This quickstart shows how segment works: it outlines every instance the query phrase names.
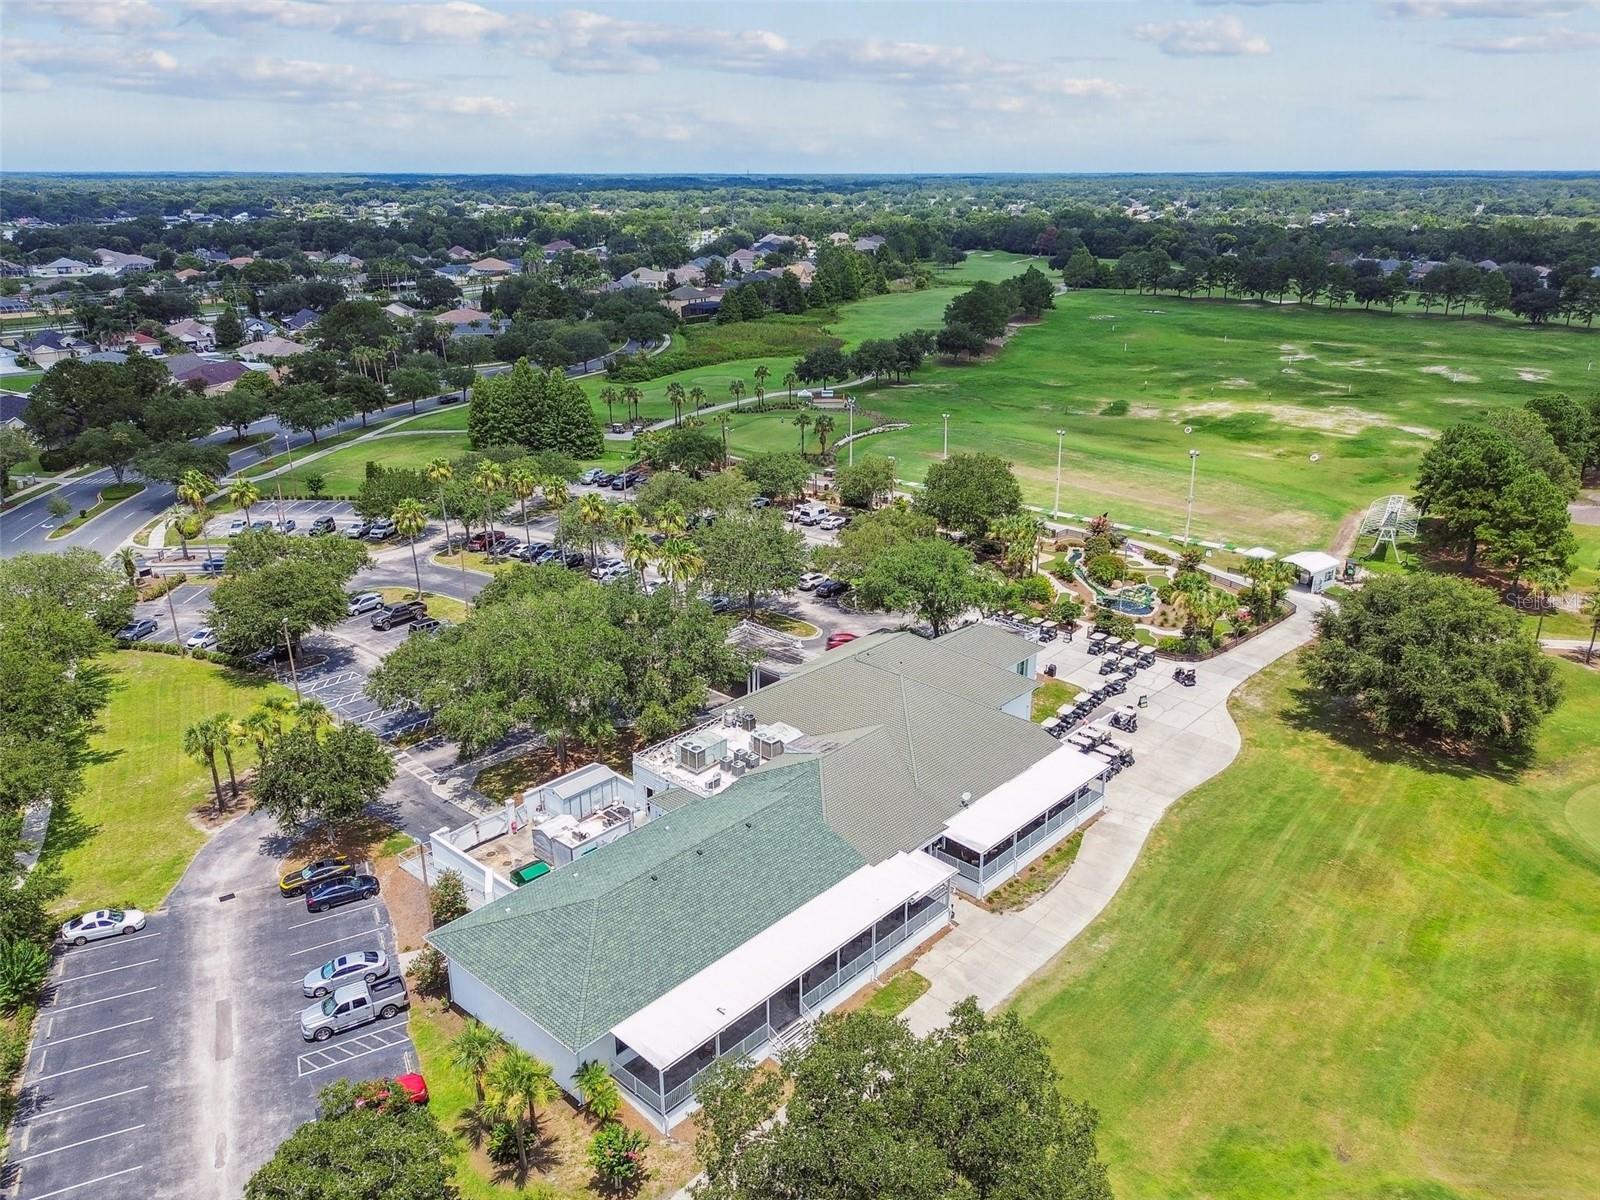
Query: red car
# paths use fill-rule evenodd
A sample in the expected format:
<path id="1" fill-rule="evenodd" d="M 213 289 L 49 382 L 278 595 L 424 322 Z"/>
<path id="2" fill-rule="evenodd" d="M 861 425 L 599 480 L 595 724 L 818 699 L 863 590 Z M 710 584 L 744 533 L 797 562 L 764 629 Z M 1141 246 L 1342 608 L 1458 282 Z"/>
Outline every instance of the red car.
<path id="1" fill-rule="evenodd" d="M 429 1102 L 429 1094 L 423 1075 L 416 1073 L 407 1073 L 395 1077 L 393 1081 L 412 1104 L 425 1104 Z M 381 1104 L 389 1098 L 387 1086 L 389 1079 L 372 1080 L 373 1093 L 370 1099 L 364 1098 L 356 1100 L 356 1107 L 364 1107 L 368 1104 Z"/>
<path id="2" fill-rule="evenodd" d="M 857 639 L 858 635 L 853 633 L 840 631 L 832 634 L 827 638 L 826 649 L 831 650 L 837 648 Z"/>
<path id="3" fill-rule="evenodd" d="M 471 535 L 467 540 L 467 549 L 471 551 L 484 551 L 489 546 L 502 539 L 506 536 L 503 530 L 496 529 L 486 531 L 480 531 Z"/>

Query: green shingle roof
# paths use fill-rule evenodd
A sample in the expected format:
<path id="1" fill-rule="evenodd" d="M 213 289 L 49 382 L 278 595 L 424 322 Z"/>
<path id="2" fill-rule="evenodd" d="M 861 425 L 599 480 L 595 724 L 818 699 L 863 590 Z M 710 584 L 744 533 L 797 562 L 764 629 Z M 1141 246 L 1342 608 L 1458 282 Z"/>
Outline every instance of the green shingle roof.
<path id="1" fill-rule="evenodd" d="M 824 820 L 818 759 L 810 757 L 758 772 L 719 795 L 687 804 L 589 855 L 435 931 L 429 938 L 445 955 L 530 1016 L 576 1053 L 622 1020 L 865 864 L 861 855 Z"/>

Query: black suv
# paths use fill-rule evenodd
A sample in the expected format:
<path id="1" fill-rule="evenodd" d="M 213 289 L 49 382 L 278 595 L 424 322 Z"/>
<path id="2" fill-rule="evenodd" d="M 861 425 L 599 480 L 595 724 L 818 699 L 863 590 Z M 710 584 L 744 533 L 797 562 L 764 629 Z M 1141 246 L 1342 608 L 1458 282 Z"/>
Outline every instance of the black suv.
<path id="1" fill-rule="evenodd" d="M 374 630 L 387 631 L 397 625 L 409 623 L 426 615 L 426 604 L 420 599 L 400 602 L 380 610 L 372 617 L 371 626 Z"/>
<path id="2" fill-rule="evenodd" d="M 333 516 L 320 516 L 313 521 L 308 529 L 308 536 L 320 536 L 334 533 L 336 529 L 336 524 Z"/>

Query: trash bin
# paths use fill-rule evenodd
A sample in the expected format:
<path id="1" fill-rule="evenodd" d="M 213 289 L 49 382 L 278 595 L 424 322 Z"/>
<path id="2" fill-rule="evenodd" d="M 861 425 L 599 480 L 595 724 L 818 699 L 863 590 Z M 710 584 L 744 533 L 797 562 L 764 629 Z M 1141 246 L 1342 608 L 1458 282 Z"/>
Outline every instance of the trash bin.
<path id="1" fill-rule="evenodd" d="M 1148 701 L 1148 694 L 1140 694 L 1138 701 L 1138 706 L 1141 708 L 1147 707 Z"/>
<path id="2" fill-rule="evenodd" d="M 1047 678 L 1055 678 L 1057 673 L 1057 665 L 1054 663 L 1047 663 L 1045 669 L 1045 674 Z"/>

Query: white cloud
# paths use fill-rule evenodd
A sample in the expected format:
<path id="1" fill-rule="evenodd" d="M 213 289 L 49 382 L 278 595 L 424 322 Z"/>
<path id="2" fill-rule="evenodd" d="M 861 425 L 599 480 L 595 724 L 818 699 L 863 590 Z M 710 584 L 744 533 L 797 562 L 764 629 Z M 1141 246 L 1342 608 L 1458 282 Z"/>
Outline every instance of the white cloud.
<path id="1" fill-rule="evenodd" d="M 79 33 L 114 34 L 148 31 L 166 24 L 168 15 L 150 0 L 18 0 L 8 0 L 3 9 L 8 15 L 52 20 Z"/>
<path id="2" fill-rule="evenodd" d="M 212 33 L 231 38 L 253 28 L 270 27 L 295 32 L 321 32 L 392 44 L 453 42 L 474 44 L 492 36 L 502 36 L 525 23 L 522 18 L 466 0 L 449 0 L 445 3 L 388 3 L 383 0 L 210 0 L 185 0 L 181 8 L 187 17 Z"/>
<path id="3" fill-rule="evenodd" d="M 1135 38 L 1155 45 L 1165 54 L 1182 57 L 1265 55 L 1271 51 L 1266 37 L 1249 32 L 1236 17 L 1227 17 L 1140 24 L 1132 31 Z"/>
<path id="4" fill-rule="evenodd" d="M 1463 19 L 1514 19 L 1564 17 L 1593 7 L 1593 0 L 1387 0 L 1384 6 L 1391 15 L 1408 18 L 1434 20 Z"/>
<path id="5" fill-rule="evenodd" d="M 1510 55 L 1558 53 L 1600 47 L 1600 33 L 1588 32 L 1557 28 L 1534 33 L 1484 39 L 1458 40 L 1445 43 L 1451 48 L 1478 54 L 1495 55 Z"/>

